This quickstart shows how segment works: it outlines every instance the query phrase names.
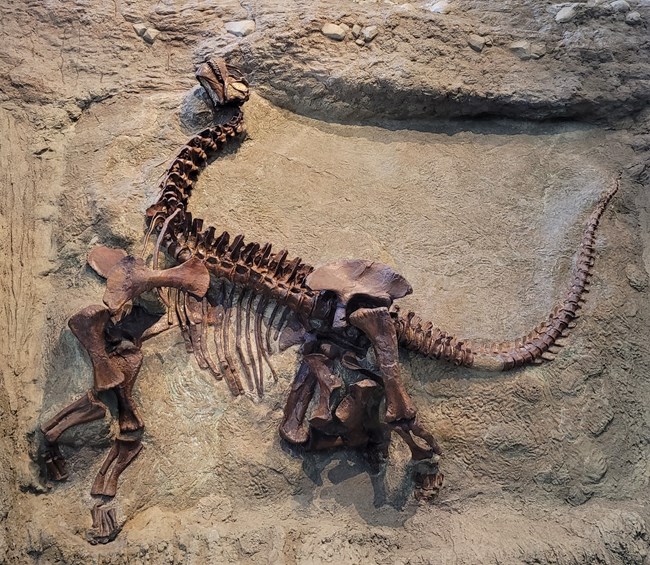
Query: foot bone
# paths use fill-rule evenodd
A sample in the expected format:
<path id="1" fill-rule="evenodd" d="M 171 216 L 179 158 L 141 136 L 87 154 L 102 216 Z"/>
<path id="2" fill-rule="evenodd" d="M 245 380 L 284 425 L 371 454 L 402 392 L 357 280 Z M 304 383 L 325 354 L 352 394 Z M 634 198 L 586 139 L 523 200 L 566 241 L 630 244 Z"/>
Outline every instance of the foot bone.
<path id="1" fill-rule="evenodd" d="M 108 508 L 100 503 L 98 503 L 91 509 L 92 523 L 92 528 L 87 534 L 87 539 L 92 545 L 101 544 L 107 544 L 115 539 L 121 529 L 117 522 L 115 508 Z"/>
<path id="2" fill-rule="evenodd" d="M 429 462 L 414 469 L 414 481 L 415 483 L 414 496 L 416 500 L 428 502 L 432 501 L 438 494 L 444 483 L 444 475 L 438 472 L 438 466 Z"/>
<path id="3" fill-rule="evenodd" d="M 396 432 L 407 444 L 411 450 L 412 459 L 416 461 L 430 459 L 435 455 L 442 456 L 442 450 L 434 436 L 423 428 L 416 417 L 410 420 L 393 422 L 389 426 L 391 430 Z M 421 442 L 416 441 L 416 437 L 424 442 L 425 446 L 421 446 Z"/>

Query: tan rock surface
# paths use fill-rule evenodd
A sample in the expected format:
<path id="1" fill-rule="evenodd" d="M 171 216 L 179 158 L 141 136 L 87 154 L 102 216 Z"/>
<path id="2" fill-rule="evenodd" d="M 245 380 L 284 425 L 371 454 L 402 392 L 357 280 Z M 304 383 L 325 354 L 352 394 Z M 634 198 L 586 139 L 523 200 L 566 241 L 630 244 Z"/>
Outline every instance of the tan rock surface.
<path id="1" fill-rule="evenodd" d="M 275 2 L 119 1 L 113 2 L 6 2 L 3 8 L 3 54 L 0 58 L 0 122 L 2 345 L 0 398 L 0 553 L 7 562 L 342 563 L 644 563 L 648 552 L 649 303 L 644 285 L 630 286 L 628 265 L 635 264 L 635 280 L 645 280 L 650 263 L 648 160 L 650 125 L 647 112 L 650 61 L 643 26 L 627 26 L 622 15 L 587 4 L 571 22 L 558 24 L 544 3 L 448 2 L 443 13 L 432 11 L 433 2 Z M 426 424 L 437 433 L 446 453 L 443 465 L 447 483 L 435 505 L 420 506 L 411 500 L 406 448 L 396 440 L 384 475 L 371 476 L 359 454 L 301 455 L 282 448 L 276 430 L 296 360 L 293 349 L 279 359 L 280 379 L 261 403 L 235 400 L 185 353 L 180 336 L 170 333 L 147 344 L 136 396 L 146 423 L 143 453 L 123 475 L 117 500 L 124 530 L 113 544 L 93 548 L 82 538 L 90 523 L 90 485 L 112 437 L 108 420 L 67 432 L 63 440 L 71 471 L 70 480 L 47 491 L 38 466 L 39 424 L 90 386 L 89 364 L 65 323 L 81 307 L 101 301 L 102 284 L 85 266 L 85 254 L 97 242 L 140 251 L 143 211 L 152 200 L 168 159 L 209 114 L 191 76 L 194 64 L 208 54 L 226 54 L 245 66 L 256 92 L 247 106 L 248 140 L 213 163 L 201 177 L 191 208 L 213 225 L 288 248 L 313 264 L 350 256 L 385 261 L 405 275 L 416 291 L 401 302 L 449 331 L 474 339 L 504 341 L 530 331 L 563 293 L 584 222 L 597 198 L 622 170 L 623 186 L 601 223 L 594 279 L 582 319 L 555 363 L 502 375 L 483 375 L 404 355 L 405 380 Z M 363 49 L 325 38 L 319 30 L 328 21 L 378 27 L 379 35 Z M 545 57 L 522 61 L 508 50 L 518 40 L 547 45 Z M 224 23 L 254 19 L 257 32 L 241 39 L 226 33 Z M 470 33 L 491 37 L 494 45 L 478 54 L 466 43 Z M 133 22 L 161 31 L 151 46 L 135 34 Z M 522 118 L 568 117 L 578 121 L 532 123 Z M 606 126 L 585 123 L 611 117 Z M 436 119 L 470 115 L 460 122 Z M 648 7 L 632 6 L 648 18 Z"/>

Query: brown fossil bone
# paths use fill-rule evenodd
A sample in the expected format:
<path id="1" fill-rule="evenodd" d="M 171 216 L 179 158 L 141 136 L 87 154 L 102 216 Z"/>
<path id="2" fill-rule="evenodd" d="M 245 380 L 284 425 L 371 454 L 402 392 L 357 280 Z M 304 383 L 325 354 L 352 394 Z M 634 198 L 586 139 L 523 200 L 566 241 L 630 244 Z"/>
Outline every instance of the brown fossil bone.
<path id="1" fill-rule="evenodd" d="M 367 418 L 366 410 L 371 405 L 371 401 L 381 392 L 381 388 L 375 381 L 368 379 L 363 379 L 349 386 L 349 393 L 342 400 L 336 408 L 335 415 L 344 426 L 350 430 L 359 428 L 366 422 Z"/>
<path id="2" fill-rule="evenodd" d="M 345 444 L 350 447 L 362 447 L 368 444 L 371 438 L 369 434 L 373 429 L 379 428 L 380 424 L 375 416 L 381 396 L 382 389 L 379 384 L 370 379 L 363 379 L 349 386 L 348 393 L 339 404 L 335 411 L 335 415 L 347 430 L 344 436 Z"/>
<path id="3" fill-rule="evenodd" d="M 94 387 L 96 391 L 108 390 L 117 386 L 124 381 L 124 376 L 117 366 L 111 360 L 106 347 L 105 330 L 110 317 L 110 312 L 106 307 L 99 305 L 91 305 L 71 317 L 68 324 L 72 332 L 87 352 L 90 358 L 93 369 Z"/>
<path id="4" fill-rule="evenodd" d="M 106 406 L 98 400 L 92 391 L 88 391 L 77 400 L 66 407 L 45 423 L 40 428 L 44 435 L 46 442 L 52 444 L 57 442 L 62 433 L 71 427 L 99 419 L 104 417 L 106 413 Z"/>
<path id="5" fill-rule="evenodd" d="M 196 72 L 196 78 L 208 94 L 216 107 L 232 103 L 241 104 L 249 99 L 249 84 L 237 67 L 227 64 L 223 59 L 217 58 L 213 58 L 200 65 Z"/>
<path id="6" fill-rule="evenodd" d="M 410 420 L 416 417 L 416 410 L 406 390 L 399 374 L 398 342 L 393 322 L 387 307 L 379 308 L 361 308 L 352 313 L 348 318 L 350 324 L 362 330 L 368 337 L 372 344 L 380 371 L 386 396 L 386 422 L 390 423 L 402 420 Z"/>
<path id="7" fill-rule="evenodd" d="M 327 450 L 345 447 L 345 438 L 339 434 L 333 435 L 324 433 L 317 429 L 311 430 L 309 441 L 306 448 L 310 451 L 325 451 Z"/>
<path id="8" fill-rule="evenodd" d="M 334 392 L 341 388 L 342 382 L 340 378 L 332 372 L 328 363 L 328 359 L 325 355 L 317 353 L 311 353 L 303 357 L 317 381 L 319 389 L 319 401 L 317 406 L 309 420 L 309 424 L 315 428 L 324 428 L 332 423 L 332 396 Z"/>
<path id="9" fill-rule="evenodd" d="M 88 265 L 99 275 L 105 279 L 107 278 L 111 270 L 123 259 L 128 255 L 127 252 L 122 249 L 116 248 L 112 248 L 105 246 L 95 246 L 89 253 L 87 259 Z"/>
<path id="10" fill-rule="evenodd" d="M 129 342 L 123 341 L 117 347 L 111 360 L 120 370 L 124 377 L 124 381 L 119 385 L 115 389 L 118 405 L 118 420 L 121 433 L 137 431 L 144 428 L 144 423 L 138 412 L 132 397 L 132 391 L 143 361 L 143 355 L 140 348 Z"/>
<path id="11" fill-rule="evenodd" d="M 65 481 L 69 477 L 66 467 L 65 459 L 61 453 L 58 445 L 53 444 L 48 446 L 47 445 L 44 455 L 44 461 L 46 468 L 48 478 L 55 481 Z"/>
<path id="12" fill-rule="evenodd" d="M 115 496 L 117 489 L 117 483 L 120 475 L 140 452 L 142 448 L 141 440 L 138 438 L 126 436 L 116 438 L 114 444 L 96 477 L 91 490 L 91 495 L 101 495 L 111 497 Z"/>
<path id="13" fill-rule="evenodd" d="M 309 405 L 314 395 L 316 383 L 316 379 L 310 364 L 303 360 L 292 384 L 285 407 L 283 420 L 279 428 L 279 432 L 281 437 L 290 443 L 298 445 L 306 443 L 309 439 L 309 430 L 305 427 L 304 422 Z"/>
<path id="14" fill-rule="evenodd" d="M 92 529 L 88 532 L 87 539 L 91 544 L 105 544 L 114 540 L 122 528 L 118 524 L 116 517 L 115 509 L 106 507 L 102 503 L 98 503 L 91 509 L 92 525 Z"/>
<path id="15" fill-rule="evenodd" d="M 107 410 L 106 406 L 98 399 L 91 390 L 66 407 L 40 427 L 45 439 L 44 461 L 49 479 L 56 481 L 65 481 L 68 477 L 65 461 L 57 442 L 63 432 L 72 427 L 83 423 L 87 423 L 104 417 Z"/>
<path id="16" fill-rule="evenodd" d="M 436 470 L 422 469 L 416 468 L 414 474 L 415 489 L 414 490 L 414 497 L 419 501 L 430 501 L 437 496 L 444 483 L 444 475 Z"/>
<path id="17" fill-rule="evenodd" d="M 360 306 L 373 307 L 383 306 L 387 307 L 391 305 L 394 300 L 412 293 L 412 287 L 404 278 L 387 265 L 376 262 L 356 259 L 332 262 L 317 268 L 307 276 L 306 283 L 312 290 L 329 291 L 336 293 L 338 301 L 334 318 L 333 327 L 342 327 L 346 325 L 345 320 L 349 312 Z"/>
<path id="18" fill-rule="evenodd" d="M 395 422 L 391 427 L 405 442 L 411 450 L 412 460 L 417 461 L 429 459 L 435 455 L 442 455 L 442 450 L 434 436 L 423 428 L 417 418 L 409 421 Z M 423 441 L 425 444 L 423 447 L 416 437 Z"/>
<path id="19" fill-rule="evenodd" d="M 176 267 L 163 270 L 152 270 L 146 267 L 144 260 L 131 256 L 127 256 L 120 260 L 110 272 L 107 281 L 107 285 L 103 301 L 112 313 L 117 312 L 133 299 L 147 291 L 155 288 L 166 287 L 180 289 L 200 297 L 205 296 L 210 285 L 210 275 L 203 262 L 197 257 L 193 257 Z"/>

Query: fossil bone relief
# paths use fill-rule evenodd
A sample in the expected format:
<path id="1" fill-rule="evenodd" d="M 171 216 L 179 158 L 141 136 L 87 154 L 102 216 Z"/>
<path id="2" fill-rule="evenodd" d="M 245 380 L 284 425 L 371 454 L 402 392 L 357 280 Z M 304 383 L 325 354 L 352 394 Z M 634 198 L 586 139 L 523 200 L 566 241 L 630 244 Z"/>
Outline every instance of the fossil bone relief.
<path id="1" fill-rule="evenodd" d="M 571 283 L 563 301 L 528 335 L 513 342 L 475 347 L 433 326 L 411 312 L 403 315 L 393 301 L 413 292 L 408 282 L 388 265 L 366 260 L 341 260 L 315 268 L 267 244 L 246 243 L 243 235 L 233 236 L 204 225 L 188 211 L 189 198 L 200 171 L 226 146 L 244 133 L 242 106 L 249 97 L 249 85 L 240 71 L 219 58 L 202 63 L 195 74 L 216 108 L 229 108 L 233 116 L 226 122 L 200 131 L 183 146 L 164 175 L 158 200 L 147 209 L 143 258 L 152 244 L 151 264 L 124 251 L 101 246 L 90 250 L 87 264 L 107 282 L 102 304 L 86 307 L 71 318 L 68 325 L 90 357 L 93 373 L 93 388 L 42 425 L 44 462 L 49 480 L 62 481 L 68 477 L 58 441 L 63 432 L 73 426 L 106 417 L 105 394 L 114 394 L 117 402 L 119 432 L 91 487 L 91 494 L 97 501 L 91 512 L 92 525 L 87 538 L 93 543 L 108 543 L 121 531 L 112 502 L 122 473 L 141 451 L 144 425 L 131 394 L 143 360 L 142 343 L 168 329 L 180 328 L 188 353 L 193 353 L 199 366 L 225 382 L 232 394 L 263 397 L 265 376 L 278 378 L 271 361 L 273 353 L 299 344 L 300 363 L 289 392 L 279 432 L 283 440 L 311 451 L 341 447 L 363 449 L 375 464 L 385 458 L 393 431 L 408 445 L 414 465 L 415 497 L 423 501 L 434 497 L 444 482 L 437 464 L 442 451 L 433 434 L 419 424 L 417 410 L 400 377 L 399 348 L 466 367 L 492 371 L 503 371 L 552 359 L 555 343 L 573 327 L 593 266 L 595 235 L 600 218 L 619 187 L 619 180 L 598 202 L 585 227 Z M 157 293 L 165 314 L 153 314 L 137 301 L 146 292 Z M 341 366 L 358 377 L 346 383 L 337 372 Z M 175 267 L 159 268 L 163 252 Z M 365 360 L 370 349 L 374 353 L 373 366 Z"/>

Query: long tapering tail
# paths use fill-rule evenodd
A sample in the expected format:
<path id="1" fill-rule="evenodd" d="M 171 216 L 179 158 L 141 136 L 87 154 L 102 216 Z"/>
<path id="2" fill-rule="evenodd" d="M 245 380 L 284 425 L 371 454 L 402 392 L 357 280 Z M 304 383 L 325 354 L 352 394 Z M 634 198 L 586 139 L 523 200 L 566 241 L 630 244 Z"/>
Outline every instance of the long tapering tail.
<path id="1" fill-rule="evenodd" d="M 591 214 L 584 231 L 572 281 L 563 301 L 553 310 L 548 319 L 540 324 L 528 335 L 513 342 L 475 347 L 470 343 L 456 338 L 434 326 L 429 322 L 423 324 L 421 319 L 412 312 L 403 317 L 398 311 L 394 319 L 400 346 L 425 356 L 452 362 L 460 366 L 472 367 L 480 370 L 503 371 L 529 364 L 540 363 L 549 358 L 548 353 L 560 337 L 566 337 L 568 329 L 572 328 L 590 277 L 595 255 L 595 236 L 599 222 L 609 202 L 619 189 L 620 177 L 615 180 L 613 188 L 603 195 Z"/>

